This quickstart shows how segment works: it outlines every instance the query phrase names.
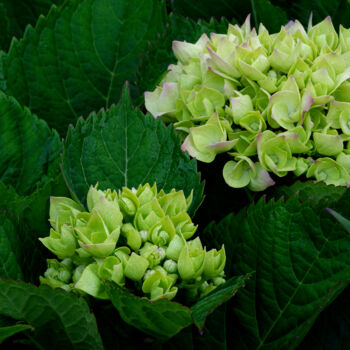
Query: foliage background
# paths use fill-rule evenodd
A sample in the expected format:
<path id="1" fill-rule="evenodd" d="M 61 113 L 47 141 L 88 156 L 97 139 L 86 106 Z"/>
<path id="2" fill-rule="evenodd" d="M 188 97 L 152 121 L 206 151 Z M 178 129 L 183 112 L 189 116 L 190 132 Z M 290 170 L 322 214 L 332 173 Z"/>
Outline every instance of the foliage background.
<path id="1" fill-rule="evenodd" d="M 289 177 L 279 182 L 279 186 L 259 195 L 228 188 L 218 172 L 226 161 L 224 156 L 219 156 L 215 164 L 204 165 L 191 160 L 179 150 L 179 141 L 171 127 L 166 128 L 149 116 L 144 117 L 143 92 L 154 88 L 169 64 L 176 61 L 170 49 L 173 40 L 196 41 L 202 32 L 225 32 L 229 23 L 242 23 L 249 13 L 254 27 L 261 22 L 272 32 L 277 31 L 291 19 L 299 19 L 306 27 L 312 11 L 314 24 L 330 15 L 336 28 L 340 25 L 350 28 L 350 4 L 344 0 L 291 1 L 277 0 L 192 0 L 175 0 L 166 2 L 155 0 L 0 0 L 0 7 L 0 89 L 0 217 L 0 337 L 10 331 L 14 334 L 1 345 L 5 348 L 72 348 L 77 349 L 164 348 L 275 349 L 287 348 L 310 349 L 345 349 L 350 347 L 350 312 L 348 280 L 350 276 L 350 243 L 346 232 L 324 211 L 328 205 L 350 218 L 349 191 L 320 184 L 295 182 L 295 178 Z M 170 340 L 159 339 L 125 323 L 113 306 L 104 302 L 90 300 L 89 304 L 71 295 L 13 281 L 19 279 L 37 284 L 48 254 L 39 244 L 37 238 L 48 233 L 47 213 L 49 197 L 54 195 L 67 196 L 71 193 L 82 201 L 89 182 L 102 181 L 102 186 L 121 186 L 156 180 L 167 189 L 182 188 L 188 193 L 195 187 L 194 221 L 200 225 L 200 231 L 208 245 L 225 243 L 229 254 L 229 275 L 240 275 L 256 270 L 255 275 L 237 295 L 209 316 L 202 336 L 194 326 L 187 327 Z M 302 289 L 293 286 L 293 267 L 297 282 L 301 275 Z M 284 241 L 293 252 L 288 258 L 281 258 L 285 252 Z M 277 302 L 286 305 L 281 312 L 274 308 Z M 272 267 L 277 263 L 282 268 L 279 276 Z M 205 199 L 200 207 L 204 184 Z M 163 173 L 170 168 L 174 176 Z M 287 237 L 284 227 L 291 225 Z M 297 260 L 304 255 L 305 261 Z"/>

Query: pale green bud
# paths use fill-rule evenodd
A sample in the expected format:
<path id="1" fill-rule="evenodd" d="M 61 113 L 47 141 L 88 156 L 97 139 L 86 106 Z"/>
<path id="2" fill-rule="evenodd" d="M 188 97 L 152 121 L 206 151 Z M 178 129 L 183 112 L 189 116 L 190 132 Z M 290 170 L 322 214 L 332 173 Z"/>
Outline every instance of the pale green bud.
<path id="1" fill-rule="evenodd" d="M 86 266 L 87 265 L 80 265 L 76 267 L 73 273 L 72 280 L 74 284 L 77 283 L 81 276 Z"/>
<path id="2" fill-rule="evenodd" d="M 183 212 L 171 218 L 172 221 L 175 227 L 175 232 L 176 230 L 177 235 L 182 236 L 186 240 L 190 239 L 194 234 L 196 231 L 198 227 L 198 225 L 195 226 L 192 222 L 192 221 L 191 217 L 185 212 Z"/>
<path id="3" fill-rule="evenodd" d="M 116 283 L 121 286 L 122 286 L 126 283 L 125 282 L 122 263 L 120 259 L 115 256 L 110 256 L 106 258 L 105 258 L 101 264 L 99 265 L 98 272 L 98 276 L 102 279 L 110 280 Z"/>
<path id="4" fill-rule="evenodd" d="M 144 230 L 148 231 L 155 225 L 159 223 L 161 219 L 165 216 L 165 214 L 158 201 L 157 198 L 153 198 L 153 199 L 145 204 L 138 208 L 134 220 L 134 226 L 139 230 Z"/>
<path id="5" fill-rule="evenodd" d="M 209 284 L 207 281 L 203 281 L 199 288 L 200 296 L 200 298 L 202 298 L 207 295 L 211 292 L 217 287 L 212 283 Z"/>
<path id="6" fill-rule="evenodd" d="M 142 243 L 142 239 L 139 233 L 134 227 L 131 223 L 127 223 L 121 226 L 121 235 L 125 237 L 127 241 L 127 245 L 133 250 L 136 251 L 140 248 Z"/>
<path id="7" fill-rule="evenodd" d="M 108 299 L 108 296 L 104 286 L 99 277 L 98 272 L 98 267 L 97 263 L 92 263 L 85 268 L 82 273 L 79 279 L 75 285 L 74 288 L 84 292 L 96 298 L 101 299 Z"/>
<path id="8" fill-rule="evenodd" d="M 331 51 L 335 50 L 338 43 L 338 36 L 334 28 L 330 17 L 328 16 L 325 20 L 310 28 L 308 32 L 309 37 L 317 46 L 320 51 L 324 51 L 327 47 Z"/>
<path id="9" fill-rule="evenodd" d="M 201 86 L 197 85 L 191 92 L 187 99 L 187 107 L 191 113 L 193 117 L 202 119 L 207 120 L 215 112 L 218 107 L 223 107 L 225 103 L 225 99 L 224 95 L 215 89 L 209 88 L 205 86 Z"/>
<path id="10" fill-rule="evenodd" d="M 50 237 L 40 238 L 39 239 L 44 245 L 47 248 L 53 253 L 61 259 L 73 256 L 75 252 L 76 246 L 76 240 L 74 236 L 74 231 L 72 227 L 65 224 L 60 227 L 60 231 L 57 232 L 50 228 Z"/>
<path id="11" fill-rule="evenodd" d="M 338 134 L 336 130 L 329 130 L 328 133 L 324 133 L 314 132 L 313 134 L 313 138 L 316 150 L 319 154 L 329 156 L 335 156 L 339 154 L 339 153 L 343 151 L 343 143 L 342 138 Z"/>
<path id="12" fill-rule="evenodd" d="M 206 34 L 203 34 L 198 40 L 195 44 L 193 44 L 185 42 L 173 41 L 172 47 L 175 57 L 183 64 L 184 64 L 188 63 L 189 59 L 193 57 L 198 57 L 199 53 L 204 52 L 206 46 L 209 40 L 209 39 Z"/>
<path id="13" fill-rule="evenodd" d="M 173 260 L 177 261 L 182 250 L 185 244 L 185 240 L 178 235 L 175 235 L 171 241 L 170 242 L 166 250 L 166 257 Z"/>
<path id="14" fill-rule="evenodd" d="M 144 281 L 142 287 L 142 291 L 145 293 L 150 294 L 150 300 L 166 299 L 170 300 L 174 298 L 177 292 L 177 287 L 172 287 L 177 280 L 169 276 L 165 276 L 161 273 L 159 271 L 155 271 L 155 272 L 149 275 Z"/>
<path id="15" fill-rule="evenodd" d="M 142 206 L 147 203 L 151 201 L 157 194 L 157 190 L 156 183 L 154 183 L 152 187 L 147 183 L 146 185 L 141 185 L 137 188 L 135 193 L 139 201 L 139 205 Z"/>
<path id="16" fill-rule="evenodd" d="M 101 258 L 106 257 L 112 253 L 115 248 L 117 242 L 119 238 L 120 230 L 120 226 L 117 226 L 115 230 L 110 233 L 108 228 L 101 216 L 99 212 L 94 208 L 86 225 L 84 226 L 75 227 L 75 231 L 77 235 L 80 246 L 86 251 L 90 254 L 96 257 Z M 109 223 L 109 227 L 112 227 L 111 223 L 115 220 L 111 217 L 113 216 L 108 217 L 108 207 L 103 213 L 105 218 L 107 218 Z M 121 219 L 117 218 L 116 223 L 121 222 Z M 111 214 L 112 216 L 114 211 L 112 207 Z M 108 202 L 106 199 L 103 200 Z M 119 211 L 116 212 L 120 213 Z"/>
<path id="17" fill-rule="evenodd" d="M 164 259 L 166 255 L 166 254 L 164 249 L 148 242 L 146 242 L 144 246 L 140 249 L 139 254 L 143 257 L 147 259 L 149 263 L 149 266 L 151 269 L 160 264 Z"/>
<path id="18" fill-rule="evenodd" d="M 94 207 L 101 197 L 106 197 L 106 193 L 104 191 L 100 190 L 98 190 L 98 184 L 94 185 L 96 186 L 91 185 L 87 195 L 87 202 L 88 210 L 91 212 Z"/>
<path id="19" fill-rule="evenodd" d="M 155 244 L 161 246 L 169 245 L 168 244 L 172 239 L 175 235 L 175 227 L 172 221 L 169 217 L 170 216 L 165 216 L 157 223 L 150 228 L 149 233 L 149 240 Z"/>
<path id="20" fill-rule="evenodd" d="M 200 241 L 199 237 L 198 237 L 192 241 L 186 242 L 183 248 L 180 253 L 178 260 L 178 271 L 181 279 L 186 280 L 194 279 L 202 274 L 204 268 L 205 252 Z"/>
<path id="21" fill-rule="evenodd" d="M 199 160 L 207 163 L 212 162 L 215 158 L 216 154 L 228 151 L 234 146 L 237 141 L 235 140 L 231 141 L 227 141 L 227 134 L 221 123 L 217 114 L 214 114 L 207 122 L 206 124 L 198 127 L 191 128 L 190 133 L 186 138 L 184 142 L 181 147 L 182 151 L 187 151 L 191 156 Z"/>
<path id="22" fill-rule="evenodd" d="M 62 261 L 63 262 L 60 262 L 55 259 L 47 259 L 47 265 L 48 267 L 44 274 L 45 279 L 46 278 L 51 278 L 66 284 L 70 282 L 72 276 L 72 272 L 71 259 L 66 259 L 66 262 Z"/>
<path id="23" fill-rule="evenodd" d="M 343 166 L 339 164 L 334 160 L 330 158 L 319 158 L 311 165 L 307 172 L 306 177 L 314 177 L 318 181 L 322 181 L 328 184 L 339 186 L 350 186 L 350 175 Z"/>
<path id="24" fill-rule="evenodd" d="M 288 171 L 294 171 L 296 168 L 296 158 L 292 156 L 292 152 L 288 143 L 285 136 L 281 136 L 274 134 L 271 130 L 267 130 L 258 136 L 258 154 L 259 160 L 261 164 L 264 168 L 273 172 L 277 175 L 281 177 L 286 175 Z"/>
<path id="25" fill-rule="evenodd" d="M 125 276 L 135 281 L 140 281 L 143 277 L 149 265 L 149 261 L 144 257 L 136 254 L 137 253 L 132 252 L 130 256 L 125 265 L 124 272 Z"/>
<path id="26" fill-rule="evenodd" d="M 79 213 L 85 210 L 82 206 L 71 199 L 63 197 L 50 197 L 50 209 L 49 213 L 50 219 L 49 218 L 50 223 L 54 230 L 59 231 L 61 226 L 65 224 L 69 225 L 72 224 L 72 220 L 74 220 Z"/>
<path id="27" fill-rule="evenodd" d="M 133 216 L 135 215 L 137 210 L 140 205 L 140 202 L 136 194 L 131 190 L 125 187 L 124 186 L 122 190 L 119 194 L 119 198 L 118 203 L 121 210 L 125 217 L 126 216 Z"/>
<path id="28" fill-rule="evenodd" d="M 177 107 L 176 103 L 179 96 L 179 90 L 178 83 L 172 82 L 165 82 L 162 87 L 158 87 L 152 92 L 145 92 L 144 96 L 146 109 L 152 114 L 154 118 L 163 117 L 165 116 L 171 119 L 175 119 Z"/>
<path id="29" fill-rule="evenodd" d="M 118 247 L 113 253 L 114 257 L 115 256 L 122 262 L 123 266 L 124 267 L 125 267 L 130 255 L 131 251 L 128 247 L 124 246 L 120 247 Z"/>
<path id="30" fill-rule="evenodd" d="M 188 208 L 188 203 L 185 196 L 183 191 L 181 189 L 180 191 L 172 190 L 170 193 L 166 194 L 161 193 L 161 197 L 159 193 L 158 196 L 158 200 L 160 205 L 164 211 L 167 216 L 171 217 L 176 216 L 182 212 L 186 212 Z"/>
<path id="31" fill-rule="evenodd" d="M 226 255 L 224 246 L 222 246 L 222 248 L 218 251 L 215 249 L 209 250 L 211 251 L 206 252 L 205 256 L 204 267 L 203 275 L 205 279 L 212 279 L 220 275 L 224 269 L 226 262 Z"/>
<path id="32" fill-rule="evenodd" d="M 177 273 L 177 262 L 173 260 L 169 259 L 165 261 L 163 265 L 164 269 L 169 273 L 174 274 L 172 273 Z"/>
<path id="33" fill-rule="evenodd" d="M 252 112 L 254 109 L 252 102 L 252 101 L 249 95 L 240 95 L 237 97 L 232 97 L 230 100 L 230 106 L 235 124 L 239 124 L 240 120 L 249 112 Z"/>
<path id="34" fill-rule="evenodd" d="M 305 173 L 308 169 L 311 164 L 310 163 L 307 159 L 303 158 L 297 158 L 296 169 L 294 172 L 295 175 L 298 176 L 299 176 Z"/>

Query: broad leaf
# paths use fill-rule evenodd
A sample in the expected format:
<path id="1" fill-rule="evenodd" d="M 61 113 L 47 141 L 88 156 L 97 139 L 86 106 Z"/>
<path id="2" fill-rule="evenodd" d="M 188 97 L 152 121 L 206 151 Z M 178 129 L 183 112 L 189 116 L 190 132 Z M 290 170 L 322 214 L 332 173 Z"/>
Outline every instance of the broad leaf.
<path id="1" fill-rule="evenodd" d="M 8 278 L 19 279 L 23 278 L 22 271 L 20 265 L 21 253 L 21 242 L 17 234 L 15 225 L 10 219 L 5 216 L 10 214 L 2 213 L 0 215 L 0 277 L 4 278 Z"/>
<path id="2" fill-rule="evenodd" d="M 216 225 L 209 226 L 207 232 L 218 241 L 225 243 L 228 263 L 232 274 L 237 274 L 252 270 L 257 271 L 253 277 L 228 306 L 230 313 L 228 325 L 231 343 L 241 349 L 294 349 L 306 334 L 321 311 L 334 300 L 350 281 L 350 236 L 325 209 L 324 202 L 314 206 L 312 201 L 299 202 L 296 195 L 286 202 L 281 201 L 264 203 L 264 199 L 235 216 L 230 215 Z M 338 206 L 345 206 L 340 201 Z"/>
<path id="3" fill-rule="evenodd" d="M 251 0 L 253 22 L 258 29 L 260 23 L 263 23 L 268 30 L 272 33 L 279 32 L 281 26 L 287 24 L 288 20 L 288 16 L 284 10 L 278 6 L 272 4 L 271 0 Z"/>
<path id="4" fill-rule="evenodd" d="M 350 233 L 350 221 L 337 212 L 329 208 L 327 208 L 327 210 L 341 225 L 345 228 L 348 233 Z"/>
<path id="5" fill-rule="evenodd" d="M 56 178 L 49 181 L 30 195 L 28 196 L 19 196 L 12 187 L 7 187 L 0 181 L 0 224 L 0 263 L 0 277 L 18 278 L 22 278 L 26 281 L 37 283 L 39 275 L 46 266 L 45 259 L 48 255 L 47 251 L 38 239 L 40 237 L 47 236 L 49 231 L 48 212 L 49 214 L 49 202 L 50 196 L 69 196 L 68 191 L 64 183 L 62 175 L 60 173 Z M 9 275 L 4 271 L 13 272 Z"/>
<path id="6" fill-rule="evenodd" d="M 165 127 L 161 120 L 156 120 L 148 114 L 144 115 L 138 110 L 132 108 L 127 90 L 126 88 L 118 106 L 113 106 L 107 111 L 102 110 L 97 114 L 93 113 L 86 121 L 80 119 L 75 129 L 70 127 L 64 146 L 63 162 L 62 169 L 68 185 L 74 196 L 84 203 L 90 185 L 94 185 L 98 182 L 101 189 L 110 188 L 137 187 L 141 184 L 156 182 L 158 189 L 169 191 L 173 188 L 178 190 L 183 189 L 187 196 L 194 188 L 194 196 L 190 212 L 193 214 L 200 204 L 202 200 L 203 183 L 200 183 L 200 175 L 196 169 L 196 162 L 188 157 L 180 148 L 180 140 L 175 134 L 172 127 Z"/>
<path id="7" fill-rule="evenodd" d="M 234 296 L 241 287 L 245 286 L 246 281 L 251 277 L 251 274 L 248 274 L 244 276 L 233 277 L 231 278 L 208 295 L 199 301 L 194 305 L 191 308 L 193 320 L 196 326 L 202 331 L 205 323 L 206 318 L 219 306 L 226 302 L 233 296 Z"/>
<path id="8" fill-rule="evenodd" d="M 181 15 L 190 17 L 195 20 L 200 18 L 204 19 L 209 20 L 213 17 L 220 18 L 224 15 L 229 21 L 233 20 L 240 23 L 244 21 L 246 16 L 251 12 L 251 7 L 249 1 L 243 2 L 239 0 L 218 0 L 214 2 L 209 0 L 194 0 L 190 1 L 182 0 L 172 0 L 171 5 L 172 9 L 177 13 L 181 14 Z"/>
<path id="9" fill-rule="evenodd" d="M 191 19 L 172 14 L 170 14 L 167 19 L 166 29 L 164 31 L 156 41 L 151 43 L 145 53 L 143 53 L 137 76 L 136 84 L 139 91 L 138 105 L 143 99 L 143 95 L 144 91 L 153 91 L 170 64 L 175 64 L 177 61 L 172 51 L 172 43 L 174 40 L 191 42 L 192 43 L 196 42 L 203 33 L 207 33 L 208 35 L 212 32 L 219 33 L 227 33 L 228 23 L 224 18 L 219 22 L 212 18 L 208 23 L 202 20 L 196 22 Z"/>
<path id="10" fill-rule="evenodd" d="M 350 340 L 350 287 L 345 288 L 347 289 L 325 310 L 323 310 L 310 331 L 298 348 L 298 350 L 308 350 L 312 349 L 325 350 L 344 350 L 349 348 Z"/>
<path id="11" fill-rule="evenodd" d="M 78 297 L 73 294 L 67 293 L 60 289 L 52 289 L 46 286 L 36 287 L 26 283 L 0 279 L 0 314 L 32 325 L 34 329 L 33 336 L 35 340 L 42 348 L 54 350 L 57 349 L 89 349 L 94 350 L 103 349 L 102 342 L 97 329 L 96 321 L 84 299 Z"/>
<path id="12" fill-rule="evenodd" d="M 58 157 L 62 147 L 60 139 L 57 132 L 50 130 L 45 121 L 39 119 L 26 108 L 23 109 L 15 99 L 0 92 L 0 154 L 2 155 L 0 159 L 0 181 L 12 186 L 20 194 L 28 194 L 34 190 L 40 182 L 47 180 L 56 175 L 58 171 Z"/>
<path id="13" fill-rule="evenodd" d="M 268 197 L 278 199 L 282 197 L 287 199 L 294 195 L 297 195 L 300 201 L 304 201 L 308 199 L 312 199 L 316 203 L 322 200 L 327 200 L 331 201 L 338 200 L 347 192 L 347 188 L 343 186 L 328 185 L 323 182 L 316 183 L 313 181 L 309 181 L 303 182 L 297 181 L 289 186 L 279 186 L 271 189 Z"/>
<path id="14" fill-rule="evenodd" d="M 53 8 L 46 18 L 40 18 L 35 28 L 27 28 L 23 39 L 12 43 L 8 54 L 3 54 L 0 60 L 2 64 L 0 86 L 7 94 L 15 96 L 21 104 L 27 106 L 40 117 L 46 120 L 50 126 L 55 127 L 61 134 L 65 134 L 67 125 L 82 115 L 86 116 L 91 112 L 118 102 L 125 79 L 133 81 L 140 58 L 140 54 L 145 49 L 148 40 L 154 40 L 158 31 L 162 29 L 163 24 L 162 13 L 162 6 L 158 0 L 76 0 L 66 2 L 59 8 Z"/>
<path id="15" fill-rule="evenodd" d="M 119 312 L 123 320 L 127 323 L 135 327 L 148 334 L 165 340 L 172 337 L 184 328 L 192 324 L 191 312 L 190 309 L 177 303 L 166 300 L 160 300 L 152 302 L 135 296 L 126 290 L 115 285 L 108 288 L 110 297 L 113 304 Z"/>
<path id="16" fill-rule="evenodd" d="M 32 329 L 32 326 L 23 324 L 16 324 L 18 325 L 14 325 L 5 327 L 0 327 L 0 344 L 5 340 L 10 337 L 20 332 L 24 332 L 23 331 Z"/>
<path id="17" fill-rule="evenodd" d="M 349 4 L 347 0 L 315 0 L 311 2 L 307 0 L 297 0 L 299 1 L 288 2 L 286 8 L 289 9 L 289 14 L 291 18 L 298 18 L 306 27 L 310 16 L 312 13 L 312 21 L 314 25 L 321 21 L 328 16 L 331 16 L 333 22 L 336 29 L 340 23 L 347 28 L 350 26 L 350 8 Z"/>
<path id="18" fill-rule="evenodd" d="M 30 2 L 23 0 L 0 0 L 0 17 L 2 25 L 2 29 L 0 36 L 1 49 L 7 50 L 11 41 L 13 36 L 17 37 L 18 39 L 22 37 L 25 27 L 29 24 L 34 25 L 40 15 L 46 15 L 53 4 L 59 4 L 63 2 L 63 0 L 31 0 Z"/>
<path id="19" fill-rule="evenodd" d="M 288 17 L 283 9 L 273 4 L 270 0 L 252 0 L 243 2 L 238 0 L 219 0 L 214 2 L 209 0 L 195 0 L 191 1 L 181 0 L 175 0 L 172 2 L 173 10 L 185 16 L 189 16 L 194 19 L 203 18 L 208 20 L 212 17 L 219 18 L 223 16 L 230 21 L 233 20 L 241 25 L 248 15 L 252 13 L 252 25 L 258 29 L 260 22 L 263 22 L 267 29 L 275 32 L 280 30 L 280 26 L 286 24 Z"/>
<path id="20" fill-rule="evenodd" d="M 194 349 L 209 350 L 213 349 L 220 350 L 227 350 L 227 339 L 230 335 L 226 332 L 227 324 L 226 316 L 227 312 L 227 304 L 225 303 L 216 309 L 215 312 L 208 317 L 205 323 L 204 329 L 199 333 L 197 328 L 193 330 L 193 337 Z"/>

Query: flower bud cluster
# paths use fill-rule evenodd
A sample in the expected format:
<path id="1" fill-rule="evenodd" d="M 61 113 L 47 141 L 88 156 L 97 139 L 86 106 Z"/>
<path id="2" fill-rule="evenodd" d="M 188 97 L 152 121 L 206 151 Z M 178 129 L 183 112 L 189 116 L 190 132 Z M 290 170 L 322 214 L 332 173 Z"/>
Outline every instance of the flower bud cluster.
<path id="1" fill-rule="evenodd" d="M 91 186 L 87 196 L 87 210 L 72 199 L 61 197 L 52 197 L 50 205 L 50 218 L 51 228 L 49 237 L 39 239 L 60 260 L 52 259 L 47 260 L 48 269 L 40 279 L 41 283 L 71 291 L 88 294 L 101 299 L 108 299 L 103 280 L 112 281 L 121 286 L 133 286 L 141 291 L 143 295 L 151 300 L 174 298 L 180 288 L 185 288 L 192 299 L 205 295 L 224 282 L 224 269 L 226 260 L 225 249 L 205 251 L 199 237 L 191 240 L 197 229 L 187 212 L 192 200 L 192 193 L 187 199 L 183 192 L 172 190 L 169 194 L 157 189 L 156 185 L 147 184 L 134 189 L 124 188 L 118 192 L 109 190 L 103 191 Z"/>
<path id="2" fill-rule="evenodd" d="M 344 186 L 350 183 L 350 29 L 340 28 L 338 36 L 329 17 L 306 31 L 298 21 L 291 21 L 278 32 L 271 35 L 261 23 L 258 30 L 251 29 L 249 17 L 242 26 L 230 25 L 226 34 L 203 34 L 195 44 L 173 41 L 173 48 L 178 64 L 169 66 L 168 72 L 154 91 L 145 93 L 145 104 L 147 109 L 155 118 L 160 117 L 166 122 L 173 122 L 176 129 L 187 134 L 182 146 L 191 156 L 203 162 L 212 162 L 218 153 L 227 152 L 233 158 L 224 165 L 223 176 L 228 185 L 235 188 L 248 186 L 252 191 L 261 191 L 274 184 L 271 174 L 282 177 L 291 172 L 297 176 L 301 175 L 331 184 Z"/>

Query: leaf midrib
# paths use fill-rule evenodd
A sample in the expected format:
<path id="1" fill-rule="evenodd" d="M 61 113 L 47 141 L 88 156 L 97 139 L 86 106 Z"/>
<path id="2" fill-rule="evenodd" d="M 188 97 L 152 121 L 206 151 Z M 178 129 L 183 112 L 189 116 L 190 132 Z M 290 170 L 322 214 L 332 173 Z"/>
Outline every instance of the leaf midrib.
<path id="1" fill-rule="evenodd" d="M 257 350 L 261 349 L 264 344 L 265 346 L 265 341 L 268 337 L 289 306 L 291 303 L 294 297 L 299 290 L 299 289 L 303 284 L 304 281 L 310 272 L 313 267 L 315 263 L 319 258 L 324 249 L 328 242 L 328 238 L 324 237 L 325 238 L 325 242 L 323 244 L 316 257 L 308 269 L 305 273 L 304 277 L 300 280 L 298 285 L 290 297 L 289 300 L 280 312 L 280 313 L 270 327 L 261 340 L 257 348 L 255 349 Z M 290 237 L 290 230 L 288 227 L 288 237 Z M 290 214 L 290 221 L 292 217 Z M 290 242 L 290 239 L 288 239 L 288 242 Z M 289 254 L 289 258 L 291 262 L 290 256 Z"/>

